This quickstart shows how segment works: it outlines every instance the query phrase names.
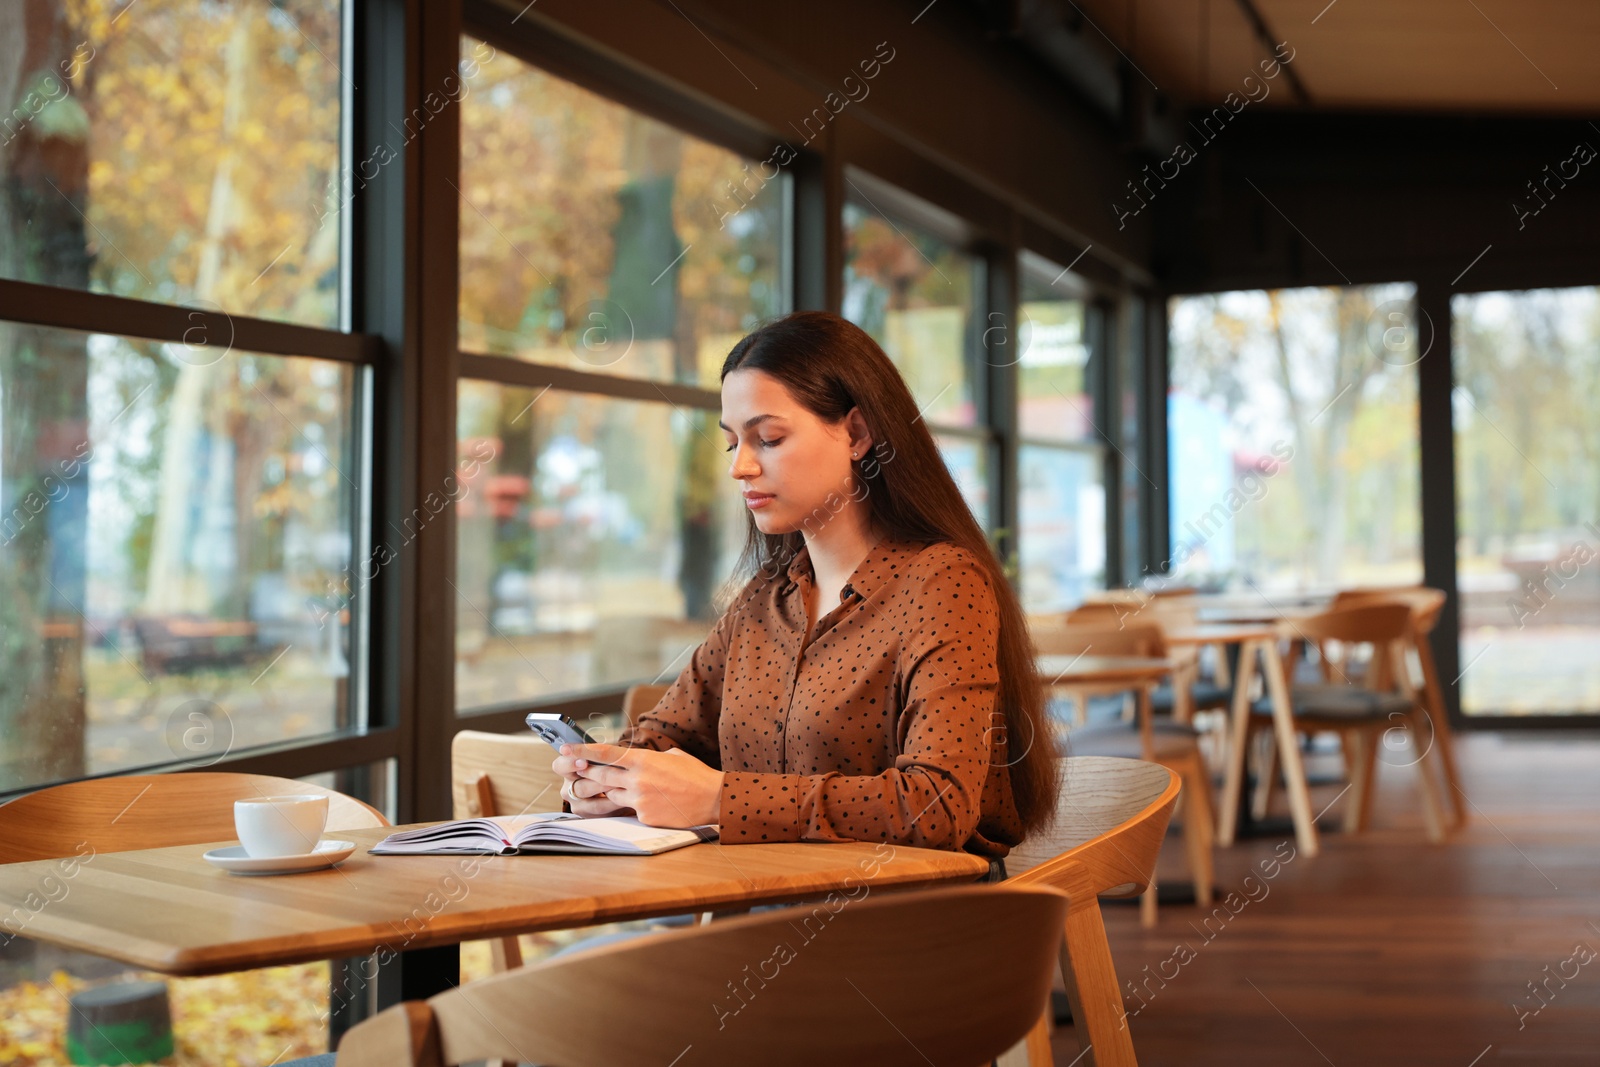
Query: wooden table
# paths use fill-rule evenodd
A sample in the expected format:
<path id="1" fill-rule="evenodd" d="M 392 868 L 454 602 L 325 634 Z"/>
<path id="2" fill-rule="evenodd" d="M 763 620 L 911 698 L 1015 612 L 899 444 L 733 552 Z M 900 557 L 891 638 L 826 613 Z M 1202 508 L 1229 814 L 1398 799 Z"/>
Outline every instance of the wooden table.
<path id="1" fill-rule="evenodd" d="M 1243 787 L 1251 711 L 1250 693 L 1258 654 L 1272 710 L 1275 739 L 1286 785 L 1298 846 L 1308 855 L 1317 855 L 1319 846 L 1304 768 L 1298 744 L 1283 661 L 1278 649 L 1279 624 L 1265 623 L 1203 623 L 1191 626 L 1165 628 L 1166 641 L 1173 646 L 1238 645 L 1240 651 L 1231 712 L 1232 717 L 1223 797 L 1218 814 L 1218 842 L 1230 846 L 1235 836 Z"/>
<path id="2" fill-rule="evenodd" d="M 965 853 L 863 843 L 820 844 L 698 845 L 648 857 L 562 855 L 470 856 L 373 856 L 366 853 L 389 829 L 339 831 L 329 836 L 355 841 L 359 850 L 336 868 L 288 876 L 235 876 L 206 864 L 201 853 L 231 842 L 93 855 L 65 879 L 56 860 L 0 865 L 0 913 L 29 916 L 20 933 L 28 938 L 106 956 L 137 967 L 177 976 L 201 975 L 310 961 L 448 947 L 428 961 L 441 973 L 401 983 L 409 1000 L 457 983 L 459 962 L 453 947 L 466 940 L 691 912 L 801 901 L 837 890 L 858 899 L 863 892 L 976 881 L 990 870 L 987 859 Z M 39 906 L 42 885 L 62 884 L 68 889 Z"/>
<path id="3" fill-rule="evenodd" d="M 1155 683 L 1176 669 L 1176 664 L 1172 660 L 1156 657 L 1128 656 L 1044 654 L 1036 658 L 1036 668 L 1043 683 L 1047 685 L 1125 685 L 1131 688 Z"/>
<path id="4" fill-rule="evenodd" d="M 1248 623 L 1285 622 L 1318 614 L 1326 609 L 1332 598 L 1324 594 L 1297 594 L 1269 599 L 1259 594 L 1207 594 L 1195 596 L 1192 600 L 1202 623 Z"/>

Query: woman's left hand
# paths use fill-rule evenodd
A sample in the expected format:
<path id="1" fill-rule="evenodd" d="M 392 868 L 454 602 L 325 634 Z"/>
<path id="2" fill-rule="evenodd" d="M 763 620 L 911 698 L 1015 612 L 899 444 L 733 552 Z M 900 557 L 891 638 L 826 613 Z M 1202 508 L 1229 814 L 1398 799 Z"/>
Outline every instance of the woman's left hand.
<path id="1" fill-rule="evenodd" d="M 583 799 L 603 792 L 610 801 L 633 809 L 640 822 L 657 827 L 681 828 L 718 823 L 723 773 L 678 748 L 661 751 L 596 743 L 583 745 L 562 744 L 560 754 L 574 759 L 580 778 L 571 784 L 574 794 Z"/>

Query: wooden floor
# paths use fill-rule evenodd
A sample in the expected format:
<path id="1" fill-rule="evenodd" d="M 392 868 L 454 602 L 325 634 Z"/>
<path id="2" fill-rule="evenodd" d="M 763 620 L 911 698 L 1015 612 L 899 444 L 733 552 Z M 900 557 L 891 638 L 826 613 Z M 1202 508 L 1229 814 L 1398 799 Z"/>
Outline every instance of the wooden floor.
<path id="1" fill-rule="evenodd" d="M 1600 770 L 1600 736 L 1541 734 L 1471 735 L 1460 740 L 1472 822 L 1441 846 L 1426 843 L 1411 768 L 1379 766 L 1373 830 L 1357 837 L 1327 832 L 1317 858 L 1296 854 L 1291 835 L 1249 840 L 1217 853 L 1217 893 L 1236 895 L 1207 914 L 1192 906 L 1165 906 L 1155 930 L 1141 930 L 1133 907 L 1107 906 L 1107 924 L 1139 1061 L 1143 1066 L 1230 1064 L 1486 1067 L 1493 1064 L 1600 1065 Z M 1069 1026 L 1053 1036 L 1055 1064 L 1073 1064 L 1080 1048 Z M 1181 856 L 1170 837 L 1162 868 L 1182 877 Z M 1340 786 L 1314 789 L 1315 809 L 1334 801 Z"/>

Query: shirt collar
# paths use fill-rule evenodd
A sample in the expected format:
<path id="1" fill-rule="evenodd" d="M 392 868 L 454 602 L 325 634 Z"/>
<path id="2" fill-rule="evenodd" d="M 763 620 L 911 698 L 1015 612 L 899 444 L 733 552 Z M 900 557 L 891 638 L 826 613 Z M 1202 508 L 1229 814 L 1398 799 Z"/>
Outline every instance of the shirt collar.
<path id="1" fill-rule="evenodd" d="M 875 545 L 846 581 L 845 587 L 851 589 L 861 600 L 870 600 L 874 593 L 885 584 L 899 577 L 908 561 L 927 547 L 921 543 L 896 541 L 885 537 Z M 807 545 L 803 545 L 786 568 L 788 577 L 783 589 L 784 593 L 796 586 L 802 577 L 811 582 L 816 581 Z M 832 604 L 822 610 L 831 610 Z"/>

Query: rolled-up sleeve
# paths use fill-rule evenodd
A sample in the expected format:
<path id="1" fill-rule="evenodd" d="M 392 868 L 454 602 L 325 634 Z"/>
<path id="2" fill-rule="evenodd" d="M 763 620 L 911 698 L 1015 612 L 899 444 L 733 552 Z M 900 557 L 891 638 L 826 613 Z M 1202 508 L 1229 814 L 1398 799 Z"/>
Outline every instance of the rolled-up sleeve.
<path id="1" fill-rule="evenodd" d="M 876 775 L 725 772 L 721 796 L 722 840 L 728 843 L 796 841 L 877 841 L 940 849 L 961 849 L 979 825 L 984 787 L 994 761 L 1004 762 L 1004 730 L 997 730 L 999 612 L 987 572 L 968 554 L 952 555 L 949 563 L 931 571 L 914 598 L 897 665 L 899 712 L 896 717 L 894 766 Z"/>

